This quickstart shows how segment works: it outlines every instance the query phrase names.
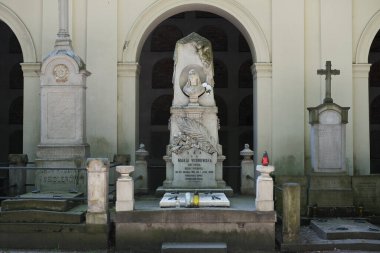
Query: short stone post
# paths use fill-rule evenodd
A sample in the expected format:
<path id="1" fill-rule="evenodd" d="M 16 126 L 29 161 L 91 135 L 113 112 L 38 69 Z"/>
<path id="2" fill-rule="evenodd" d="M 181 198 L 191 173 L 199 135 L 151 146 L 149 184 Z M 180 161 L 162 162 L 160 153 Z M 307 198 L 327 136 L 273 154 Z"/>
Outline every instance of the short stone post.
<path id="1" fill-rule="evenodd" d="M 141 143 L 135 154 L 136 154 L 135 168 L 134 177 L 135 183 L 134 181 L 135 191 L 138 193 L 147 193 L 148 191 L 148 174 L 146 157 L 149 155 L 149 152 L 145 150 L 145 144 Z"/>
<path id="2" fill-rule="evenodd" d="M 118 178 L 118 174 L 116 171 L 116 166 L 123 165 L 129 165 L 130 163 L 130 155 L 128 154 L 114 154 L 113 159 L 114 166 L 110 167 L 109 177 L 110 179 L 110 185 L 112 185 L 113 186 L 111 190 L 111 192 L 113 192 L 112 190 L 116 189 L 116 183 Z"/>
<path id="3" fill-rule="evenodd" d="M 108 201 L 109 179 L 109 160 L 106 158 L 88 158 L 87 161 L 88 183 L 87 188 L 88 186 L 88 207 L 86 217 L 86 224 L 108 224 Z"/>
<path id="4" fill-rule="evenodd" d="M 12 196 L 18 195 L 22 194 L 26 192 L 26 169 L 22 168 L 11 168 L 14 167 L 27 167 L 28 157 L 26 154 L 9 154 L 8 158 L 10 170 L 9 168 L 9 195 Z"/>
<path id="5" fill-rule="evenodd" d="M 241 189 L 240 187 L 241 194 L 246 195 L 254 195 L 254 180 L 255 182 L 254 175 L 254 164 L 252 159 L 251 158 L 254 154 L 253 150 L 249 149 L 249 144 L 245 144 L 244 148 L 241 152 L 240 150 L 240 155 L 243 156 L 243 160 L 241 162 Z"/>
<path id="6" fill-rule="evenodd" d="M 259 211 L 273 211 L 274 209 L 273 192 L 273 181 L 270 175 L 269 174 L 275 170 L 274 166 L 269 166 L 257 165 L 256 170 L 261 173 L 259 177 L 257 178 L 256 189 L 256 210 Z"/>
<path id="7" fill-rule="evenodd" d="M 130 211 L 134 209 L 134 182 L 132 178 L 128 175 L 134 171 L 134 167 L 132 166 L 117 166 L 116 171 L 120 173 L 120 176 L 117 181 L 116 192 L 116 210 L 117 212 L 122 211 Z"/>
<path id="8" fill-rule="evenodd" d="M 298 238 L 300 227 L 300 185 L 297 183 L 284 183 L 283 186 L 283 215 L 282 226 L 283 242 L 289 242 L 296 241 Z"/>

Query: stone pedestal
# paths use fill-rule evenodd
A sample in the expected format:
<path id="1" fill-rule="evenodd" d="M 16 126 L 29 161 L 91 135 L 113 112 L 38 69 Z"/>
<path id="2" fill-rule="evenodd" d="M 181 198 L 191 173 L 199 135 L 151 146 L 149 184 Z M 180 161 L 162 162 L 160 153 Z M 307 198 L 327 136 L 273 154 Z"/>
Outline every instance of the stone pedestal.
<path id="1" fill-rule="evenodd" d="M 342 107 L 332 102 L 332 98 L 326 95 L 324 103 L 316 107 L 308 108 L 309 112 L 309 122 L 311 126 L 311 149 L 312 171 L 309 176 L 308 205 L 322 207 L 349 207 L 353 205 L 353 195 L 351 179 L 348 175 L 346 164 L 346 125 L 348 122 L 348 113 L 349 107 Z"/>
<path id="2" fill-rule="evenodd" d="M 261 173 L 259 177 L 258 175 L 256 186 L 256 210 L 259 211 L 273 211 L 274 209 L 273 192 L 273 181 L 269 174 L 274 171 L 274 166 L 267 166 L 257 165 L 256 170 Z"/>
<path id="3" fill-rule="evenodd" d="M 136 152 L 135 170 L 134 174 L 135 186 L 135 192 L 138 193 L 147 193 L 149 189 L 148 188 L 148 174 L 146 157 L 149 155 L 149 152 L 145 150 L 145 145 L 141 143 L 139 148 Z"/>
<path id="4" fill-rule="evenodd" d="M 214 69 L 211 42 L 195 33 L 191 34 L 177 41 L 174 56 L 174 66 L 173 81 L 174 97 L 170 111 L 171 115 L 169 122 L 170 138 L 164 158 L 166 165 L 166 179 L 163 184 L 157 191 L 162 193 L 166 191 L 192 191 L 196 190 L 203 191 L 225 192 L 232 193 L 232 189 L 226 185 L 223 179 L 223 162 L 225 158 L 222 153 L 222 148 L 219 142 L 218 132 L 219 128 L 219 121 L 217 116 L 218 110 L 215 104 L 213 86 L 214 88 Z"/>
<path id="5" fill-rule="evenodd" d="M 108 207 L 109 173 L 109 163 L 108 159 L 104 158 L 88 158 L 87 161 L 88 185 L 87 195 L 88 201 L 88 207 L 86 217 L 86 224 L 107 224 L 109 216 L 108 211 Z"/>
<path id="6" fill-rule="evenodd" d="M 283 213 L 282 226 L 283 242 L 287 242 L 286 243 L 295 241 L 298 239 L 300 228 L 300 185 L 296 183 L 286 183 L 282 185 L 283 191 Z"/>
<path id="7" fill-rule="evenodd" d="M 240 187 L 241 194 L 246 195 L 254 195 L 255 191 L 254 190 L 254 180 L 255 182 L 254 173 L 254 165 L 253 161 L 251 157 L 253 156 L 254 152 L 250 149 L 248 143 L 247 145 L 246 143 L 244 148 L 240 153 L 240 155 L 244 157 L 241 163 L 241 189 Z"/>
<path id="8" fill-rule="evenodd" d="M 130 211 L 134 209 L 134 183 L 133 179 L 128 175 L 136 170 L 134 168 L 133 166 L 117 166 L 116 171 L 120 173 L 120 176 L 117 181 L 116 194 L 117 192 L 116 199 L 116 210 L 117 212 L 122 211 Z"/>
<path id="9" fill-rule="evenodd" d="M 16 168 L 19 167 L 27 167 L 28 157 L 26 154 L 9 154 L 8 158 L 10 170 L 9 168 L 9 195 L 12 196 L 19 195 L 25 193 L 26 189 L 26 169 L 22 168 Z"/>

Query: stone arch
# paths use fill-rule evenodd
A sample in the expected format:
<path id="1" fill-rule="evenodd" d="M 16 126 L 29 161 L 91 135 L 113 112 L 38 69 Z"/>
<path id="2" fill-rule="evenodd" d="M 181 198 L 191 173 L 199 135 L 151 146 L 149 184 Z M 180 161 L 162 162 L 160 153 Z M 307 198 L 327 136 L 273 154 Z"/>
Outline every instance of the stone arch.
<path id="1" fill-rule="evenodd" d="M 165 94 L 167 95 L 162 95 L 158 97 L 152 102 L 151 109 L 151 124 L 154 125 L 166 125 L 168 124 L 168 120 L 170 117 L 170 108 L 172 103 L 173 97 L 173 95 Z"/>
<path id="2" fill-rule="evenodd" d="M 4 22 L 9 26 L 16 36 L 20 44 L 22 50 L 23 56 L 23 60 L 25 63 L 30 62 L 37 62 L 37 56 L 33 40 L 30 33 L 25 25 L 19 17 L 10 9 L 4 5 L 5 4 L 0 3 L 0 19 Z"/>
<path id="3" fill-rule="evenodd" d="M 211 42 L 213 51 L 228 51 L 228 39 L 227 35 L 225 31 L 214 25 L 207 25 L 202 27 L 196 32 L 200 35 L 206 38 Z"/>
<path id="4" fill-rule="evenodd" d="M 166 1 L 160 1 L 153 4 L 143 12 L 133 25 L 126 38 L 126 46 L 123 52 L 122 61 L 125 62 L 138 62 L 143 44 L 148 36 L 156 26 L 169 17 L 182 12 L 198 10 L 214 13 L 228 20 L 237 27 L 247 40 L 255 62 L 271 62 L 271 58 L 269 46 L 265 35 L 257 21 L 248 10 L 236 2 L 216 0 L 210 0 L 206 3 L 202 0 L 168 0 Z M 152 22 L 146 22 L 146 20 L 152 20 Z"/>
<path id="5" fill-rule="evenodd" d="M 355 58 L 355 63 L 368 63 L 368 56 L 370 51 L 371 45 L 376 35 L 380 28 L 380 10 L 378 10 L 371 18 L 366 25 L 360 36 L 356 49 Z"/>
<path id="6" fill-rule="evenodd" d="M 249 125 L 253 125 L 253 106 L 252 108 L 253 100 L 253 95 L 249 95 L 242 99 L 239 105 L 239 125 L 242 126 Z"/>
<path id="7" fill-rule="evenodd" d="M 151 47 L 151 51 L 158 52 L 167 51 L 171 51 L 175 46 L 177 41 L 183 37 L 182 31 L 176 26 L 174 25 L 164 25 L 162 26 L 158 26 L 154 31 L 152 35 Z"/>
<path id="8" fill-rule="evenodd" d="M 15 99 L 12 102 L 9 107 L 9 116 L 8 121 L 9 119 L 9 124 L 23 124 L 23 98 L 24 97 L 20 96 Z"/>
<path id="9" fill-rule="evenodd" d="M 173 63 L 173 59 L 171 58 L 164 58 L 159 60 L 153 65 L 152 72 L 152 88 L 155 89 L 172 88 L 172 83 Z"/>

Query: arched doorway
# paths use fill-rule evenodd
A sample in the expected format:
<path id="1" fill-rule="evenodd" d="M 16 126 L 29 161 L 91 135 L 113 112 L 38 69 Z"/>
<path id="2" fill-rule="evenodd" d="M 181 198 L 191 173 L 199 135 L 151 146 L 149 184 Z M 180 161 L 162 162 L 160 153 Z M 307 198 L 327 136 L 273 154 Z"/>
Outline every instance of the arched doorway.
<path id="1" fill-rule="evenodd" d="M 23 126 L 23 74 L 20 63 L 23 63 L 23 56 L 20 44 L 16 36 L 7 24 L 0 20 L 0 70 L 0 138 L 3 142 L 0 146 L 0 163 L 7 163 L 9 153 L 22 153 L 23 149 L 23 140 L 22 136 Z"/>
<path id="2" fill-rule="evenodd" d="M 146 40 L 143 46 L 139 62 L 141 70 L 139 82 L 139 141 L 145 143 L 150 152 L 149 163 L 151 178 L 156 179 L 150 182 L 150 188 L 154 189 L 161 184 L 164 179 L 164 162 L 163 158 L 169 139 L 168 121 L 170 114 L 170 108 L 173 97 L 172 77 L 173 71 L 173 56 L 176 41 L 192 32 L 196 32 L 211 41 L 214 53 L 215 83 L 215 99 L 219 110 L 220 128 L 219 134 L 220 142 L 223 146 L 223 152 L 227 158 L 224 163 L 225 166 L 232 166 L 225 169 L 225 179 L 237 192 L 240 187 L 240 159 L 239 152 L 243 147 L 244 142 L 253 146 L 253 79 L 251 69 L 253 56 L 246 40 L 239 30 L 230 22 L 224 18 L 210 12 L 188 11 L 174 15 L 160 23 L 151 33 Z"/>
<path id="3" fill-rule="evenodd" d="M 371 174 L 380 174 L 380 30 L 374 38 L 369 51 L 368 62 L 372 64 L 370 69 L 369 76 L 369 109 L 370 131 L 370 152 L 371 166 L 370 170 Z"/>

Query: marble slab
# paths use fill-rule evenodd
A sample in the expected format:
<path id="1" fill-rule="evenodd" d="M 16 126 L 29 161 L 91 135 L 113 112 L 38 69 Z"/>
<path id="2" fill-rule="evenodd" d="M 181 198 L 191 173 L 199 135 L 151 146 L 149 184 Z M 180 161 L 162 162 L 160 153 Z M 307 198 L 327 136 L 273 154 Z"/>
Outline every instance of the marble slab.
<path id="1" fill-rule="evenodd" d="M 199 207 L 230 207 L 230 202 L 224 193 L 199 193 L 200 200 L 199 201 Z M 165 193 L 163 197 L 160 202 L 160 207 L 165 208 L 172 208 L 176 207 L 181 208 L 186 208 L 186 202 L 185 197 L 186 193 Z M 191 198 L 193 197 L 193 193 L 191 193 Z"/>

